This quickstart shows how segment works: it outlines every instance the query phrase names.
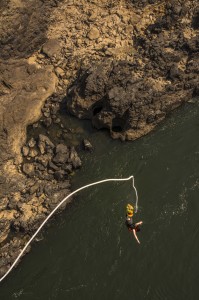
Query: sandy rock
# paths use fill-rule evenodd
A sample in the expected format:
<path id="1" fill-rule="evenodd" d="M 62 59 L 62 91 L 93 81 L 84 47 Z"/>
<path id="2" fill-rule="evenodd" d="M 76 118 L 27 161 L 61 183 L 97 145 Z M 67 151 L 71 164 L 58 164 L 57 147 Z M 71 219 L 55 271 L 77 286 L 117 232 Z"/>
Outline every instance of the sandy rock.
<path id="1" fill-rule="evenodd" d="M 91 40 L 95 40 L 99 38 L 100 36 L 100 32 L 98 28 L 96 27 L 92 27 L 88 33 L 88 38 Z"/>
<path id="2" fill-rule="evenodd" d="M 25 143 L 26 135 L 26 126 L 37 121 L 41 114 L 41 109 L 44 102 L 49 95 L 54 91 L 56 82 L 56 77 L 49 66 L 44 69 L 39 69 L 34 73 L 30 75 L 27 71 L 29 64 L 25 61 L 15 62 L 11 62 L 6 64 L 1 63 L 0 82 L 7 82 L 7 85 L 13 88 L 6 88 L 8 93 L 0 95 L 0 150 L 3 154 L 0 158 L 0 162 L 2 166 L 1 173 L 5 176 L 20 176 L 13 172 L 14 166 L 13 157 L 15 157 L 15 163 L 20 163 L 22 160 L 21 146 Z M 9 187 L 4 186 L 6 190 Z M 9 159 L 10 163 L 8 164 Z"/>
<path id="3" fill-rule="evenodd" d="M 29 157 L 33 158 L 37 156 L 38 155 L 38 151 L 35 149 L 30 149 L 29 153 Z"/>
<path id="4" fill-rule="evenodd" d="M 65 74 L 65 73 L 63 69 L 59 67 L 58 66 L 55 70 L 56 75 L 59 77 L 63 77 Z"/>
<path id="5" fill-rule="evenodd" d="M 0 211 L 5 210 L 9 202 L 9 201 L 7 197 L 5 197 L 1 199 L 0 204 Z"/>
<path id="6" fill-rule="evenodd" d="M 7 237 L 10 231 L 10 226 L 12 221 L 19 215 L 16 210 L 2 210 L 4 211 L 0 211 L 0 243 L 2 243 Z"/>
<path id="7" fill-rule="evenodd" d="M 37 226 L 37 220 L 45 217 L 45 213 L 47 212 L 47 208 L 43 205 L 45 200 L 45 196 L 43 194 L 39 197 L 34 196 L 31 200 L 26 203 L 22 203 L 19 208 L 21 213 L 19 221 L 22 227 L 27 230 L 34 230 L 35 226 Z"/>
<path id="8" fill-rule="evenodd" d="M 22 147 L 22 152 L 23 156 L 26 156 L 24 157 L 28 156 L 29 152 L 29 147 L 25 146 Z"/>

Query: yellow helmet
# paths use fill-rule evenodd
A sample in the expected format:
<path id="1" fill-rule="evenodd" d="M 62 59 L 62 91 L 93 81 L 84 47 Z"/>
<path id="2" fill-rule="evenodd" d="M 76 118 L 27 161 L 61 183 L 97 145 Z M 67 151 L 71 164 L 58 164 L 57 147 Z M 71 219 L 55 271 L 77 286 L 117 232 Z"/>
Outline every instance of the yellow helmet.
<path id="1" fill-rule="evenodd" d="M 133 215 L 134 209 L 132 205 L 131 204 L 127 204 L 126 208 L 126 212 L 129 217 L 132 217 Z"/>
<path id="2" fill-rule="evenodd" d="M 131 204 L 127 204 L 126 208 L 128 212 L 129 209 L 129 211 L 133 211 L 134 209 L 132 205 Z"/>

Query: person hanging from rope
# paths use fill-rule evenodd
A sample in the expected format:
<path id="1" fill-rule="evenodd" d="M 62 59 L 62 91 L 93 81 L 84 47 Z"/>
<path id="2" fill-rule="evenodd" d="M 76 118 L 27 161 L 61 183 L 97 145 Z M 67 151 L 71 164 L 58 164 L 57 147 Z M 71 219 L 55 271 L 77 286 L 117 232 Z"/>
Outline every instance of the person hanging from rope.
<path id="1" fill-rule="evenodd" d="M 140 231 L 140 225 L 144 224 L 143 223 L 142 221 L 135 223 L 133 221 L 133 217 L 134 209 L 132 205 L 128 204 L 126 207 L 126 222 L 125 222 L 127 227 L 130 232 L 133 232 L 135 238 L 140 245 L 140 242 L 138 238 L 136 233 L 139 231 Z"/>

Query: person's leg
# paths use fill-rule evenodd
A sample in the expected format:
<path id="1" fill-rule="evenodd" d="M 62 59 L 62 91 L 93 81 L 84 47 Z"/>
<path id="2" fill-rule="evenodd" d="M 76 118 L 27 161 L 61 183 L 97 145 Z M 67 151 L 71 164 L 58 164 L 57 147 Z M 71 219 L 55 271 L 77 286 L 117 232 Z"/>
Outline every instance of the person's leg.
<path id="1" fill-rule="evenodd" d="M 143 224 L 143 222 L 141 221 L 137 223 L 136 222 L 135 226 L 138 226 Z"/>

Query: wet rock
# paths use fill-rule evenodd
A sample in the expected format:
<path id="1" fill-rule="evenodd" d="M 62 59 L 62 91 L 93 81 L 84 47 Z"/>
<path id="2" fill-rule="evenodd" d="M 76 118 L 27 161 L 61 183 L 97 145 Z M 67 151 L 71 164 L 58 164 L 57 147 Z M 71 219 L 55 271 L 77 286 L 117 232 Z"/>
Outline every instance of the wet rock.
<path id="1" fill-rule="evenodd" d="M 51 197 L 49 205 L 51 209 L 51 210 L 55 208 L 57 205 L 59 203 L 70 193 L 68 189 L 64 189 L 57 191 L 52 194 Z M 59 210 L 63 210 L 66 206 L 67 204 L 71 202 L 71 199 L 69 199 L 66 201 L 60 206 Z"/>
<path id="2" fill-rule="evenodd" d="M 71 185 L 69 180 L 65 180 L 64 182 L 60 182 L 58 186 L 59 189 L 68 189 L 72 186 Z"/>
<path id="3" fill-rule="evenodd" d="M 72 164 L 68 163 L 67 163 L 63 165 L 62 164 L 62 169 L 68 174 L 72 173 L 73 168 Z"/>
<path id="4" fill-rule="evenodd" d="M 92 145 L 88 139 L 83 139 L 83 146 L 85 150 L 92 151 L 93 150 L 93 146 Z"/>
<path id="5" fill-rule="evenodd" d="M 81 164 L 81 160 L 78 155 L 74 147 L 71 147 L 70 154 L 70 160 L 72 164 L 75 169 L 81 167 L 82 163 Z"/>

